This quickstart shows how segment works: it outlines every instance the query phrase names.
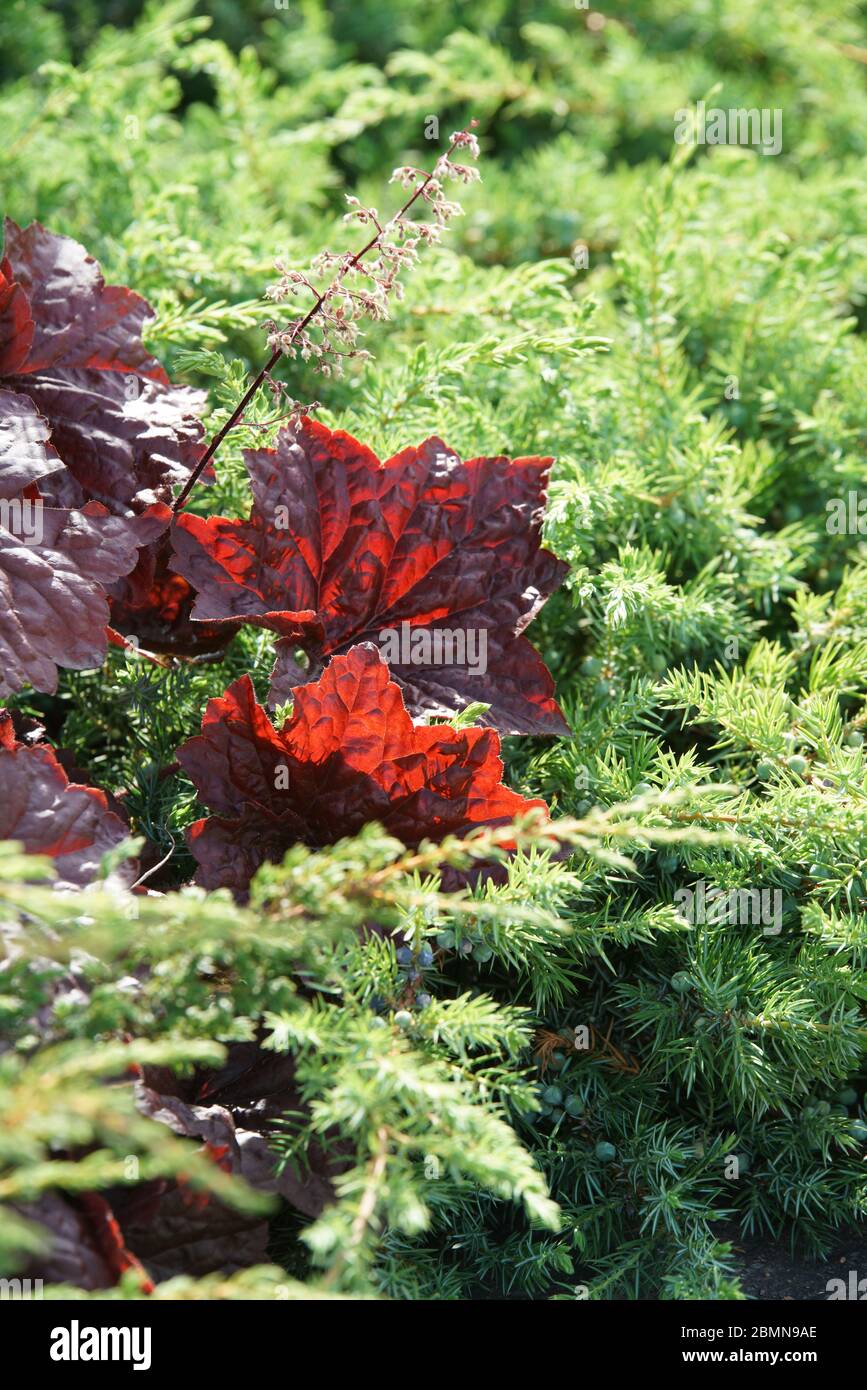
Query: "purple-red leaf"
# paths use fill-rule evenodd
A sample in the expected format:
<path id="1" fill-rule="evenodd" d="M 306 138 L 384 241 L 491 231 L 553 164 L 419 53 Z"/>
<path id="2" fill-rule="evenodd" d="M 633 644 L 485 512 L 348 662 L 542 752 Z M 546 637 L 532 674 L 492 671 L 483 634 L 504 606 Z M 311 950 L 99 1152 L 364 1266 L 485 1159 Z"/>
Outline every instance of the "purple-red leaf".
<path id="1" fill-rule="evenodd" d="M 195 595 L 188 582 L 168 568 L 172 553 L 168 532 L 154 543 L 141 549 L 136 568 L 112 589 L 111 626 L 147 651 L 180 656 L 196 656 L 221 650 L 234 635 L 240 624 L 191 622 L 190 617 Z"/>
<path id="2" fill-rule="evenodd" d="M 21 285 L 14 282 L 10 265 L 4 260 L 0 265 L 0 376 L 7 376 L 20 370 L 26 361 L 31 349 L 35 329 L 27 297 Z"/>
<path id="3" fill-rule="evenodd" d="M 17 1204 L 19 1214 L 43 1227 L 48 1246 L 46 1252 L 34 1261 L 27 1276 L 56 1284 L 68 1284 L 90 1291 L 114 1287 L 121 1277 L 133 1270 L 141 1293 L 153 1292 L 153 1284 L 140 1263 L 128 1249 L 112 1208 L 100 1194 L 94 1192 L 65 1196 L 58 1192 L 43 1192 L 34 1202 Z"/>
<path id="4" fill-rule="evenodd" d="M 169 386 L 165 372 L 141 342 L 142 325 L 152 312 L 144 299 L 124 287 L 106 286 L 97 263 L 75 240 L 48 232 L 36 222 L 24 230 L 7 219 L 0 286 L 0 698 L 15 692 L 28 682 L 47 694 L 56 689 L 58 665 L 79 669 L 97 666 L 104 660 L 109 609 L 106 591 L 138 566 L 140 548 L 150 546 L 168 527 L 173 483 L 183 482 L 199 456 L 202 427 L 194 415 L 204 395 Z"/>
<path id="5" fill-rule="evenodd" d="M 249 676 L 236 681 L 221 698 L 209 701 L 200 736 L 189 740 L 178 752 L 179 761 L 197 788 L 201 800 L 219 814 L 193 824 L 187 838 L 199 865 L 199 880 L 205 888 L 228 887 L 242 894 L 257 868 L 267 860 L 278 860 L 297 841 L 315 847 L 331 844 L 375 820 L 408 846 L 454 834 L 463 835 L 482 824 L 501 825 L 532 808 L 545 809 L 543 801 L 529 801 L 503 785 L 498 736 L 493 730 L 473 728 L 458 731 L 447 725 L 414 726 L 405 708 L 401 693 L 375 649 L 365 644 L 333 658 L 319 681 L 296 688 L 293 715 L 278 731 L 256 699 Z"/>
<path id="6" fill-rule="evenodd" d="M 140 339 L 144 321 L 153 314 L 146 300 L 123 286 L 106 286 L 98 264 L 74 239 L 52 233 L 35 222 L 22 229 L 6 218 L 3 266 L 7 275 L 26 295 L 33 327 L 25 370 L 33 372 L 57 365 L 108 370 L 133 371 L 168 382 L 160 364 L 145 349 Z"/>
<path id="7" fill-rule="evenodd" d="M 95 788 L 70 782 L 54 751 L 46 744 L 28 745 L 17 740 L 11 714 L 0 709 L 0 840 L 20 841 L 28 853 L 47 855 L 53 857 L 59 881 L 63 884 L 83 887 L 97 877 L 102 857 L 127 837 L 127 825 L 110 808 L 105 793 Z"/>
<path id="8" fill-rule="evenodd" d="M 99 503 L 89 503 L 81 512 L 46 508 L 37 503 L 39 510 L 0 527 L 0 697 L 6 698 L 27 683 L 48 694 L 57 688 L 57 666 L 84 669 L 99 667 L 105 658 L 110 607 L 104 589 L 128 573 L 136 564 L 139 546 L 148 543 L 168 525 L 169 509 L 159 503 L 139 517 L 111 517 Z"/>
<path id="9" fill-rule="evenodd" d="M 446 714 L 474 700 L 490 704 L 489 722 L 505 733 L 563 733 L 568 729 L 555 702 L 551 677 L 522 632 L 566 574 L 566 566 L 539 545 L 550 459 L 493 457 L 462 461 L 438 438 L 405 450 L 384 463 L 351 436 L 306 419 L 281 431 L 275 448 L 245 452 L 255 501 L 248 521 L 182 515 L 173 529 L 174 567 L 198 592 L 192 618 L 212 622 L 245 622 L 268 628 L 282 636 L 271 701 L 283 701 L 298 673 L 291 652 L 298 645 L 307 651 L 315 674 L 329 657 L 363 641 L 377 643 L 405 691 L 410 708 Z"/>
<path id="10" fill-rule="evenodd" d="M 184 482 L 199 456 L 202 427 L 196 417 L 204 401 L 204 393 L 170 386 L 164 370 L 141 343 L 142 325 L 153 313 L 146 301 L 126 287 L 106 285 L 96 261 L 73 239 L 51 233 L 36 222 L 23 229 L 7 218 L 4 255 L 0 267 L 0 387 L 30 398 L 50 429 L 51 442 L 65 467 L 42 492 L 56 506 L 76 507 L 97 499 L 116 515 L 140 512 L 155 502 L 170 503 L 172 484 Z M 14 421 L 0 400 L 0 416 L 12 431 Z"/>
<path id="11" fill-rule="evenodd" d="M 298 1111 L 303 1102 L 294 1081 L 293 1059 L 262 1050 L 258 1043 L 231 1045 L 225 1066 L 191 1082 L 150 1068 L 136 1090 L 140 1112 L 170 1127 L 177 1136 L 198 1140 L 224 1171 L 242 1179 L 257 1191 L 279 1195 L 309 1217 L 317 1216 L 334 1194 L 328 1177 L 335 1164 L 314 1144 L 308 1149 L 306 1171 L 299 1175 L 289 1165 L 278 1172 L 277 1159 L 268 1142 L 284 1113 Z M 265 1261 L 268 1235 L 267 1220 L 261 1215 L 239 1211 L 203 1194 L 193 1194 L 181 1184 L 165 1183 L 152 1201 L 135 1189 L 112 1200 L 129 1244 L 157 1281 L 179 1274 L 205 1274 L 215 1270 L 230 1271 Z"/>
<path id="12" fill-rule="evenodd" d="M 33 484 L 50 474 L 64 469 L 64 464 L 50 442 L 51 428 L 28 396 L 0 388 L 0 500 L 12 500 Z"/>

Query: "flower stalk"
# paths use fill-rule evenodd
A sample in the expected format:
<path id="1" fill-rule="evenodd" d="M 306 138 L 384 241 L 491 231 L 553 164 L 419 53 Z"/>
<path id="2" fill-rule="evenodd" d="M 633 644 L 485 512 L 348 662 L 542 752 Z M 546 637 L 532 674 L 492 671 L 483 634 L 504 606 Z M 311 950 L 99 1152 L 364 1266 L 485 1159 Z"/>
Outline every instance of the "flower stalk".
<path id="1" fill-rule="evenodd" d="M 307 274 L 277 265 L 282 278 L 266 292 L 275 303 L 307 290 L 315 299 L 309 311 L 282 329 L 271 323 L 268 341 L 272 354 L 207 447 L 174 503 L 173 512 L 177 515 L 229 432 L 238 425 L 251 401 L 284 355 L 313 361 L 316 369 L 325 376 L 341 374 L 344 357 L 369 357 L 357 345 L 359 318 L 387 319 L 389 296 L 401 297 L 400 271 L 417 260 L 419 244 L 435 244 L 450 219 L 462 211 L 459 204 L 445 198 L 444 182 L 448 177 L 468 184 L 480 177 L 475 167 L 454 163 L 452 157 L 459 148 L 476 160 L 480 148 L 471 127 L 454 133 L 447 148 L 429 172 L 407 165 L 394 170 L 391 180 L 413 191 L 391 220 L 381 225 L 376 209 L 363 207 L 357 199 L 349 196 L 350 211 L 345 218 L 375 228 L 369 240 L 355 253 L 324 252 L 314 261 L 313 272 L 334 269 L 334 275 L 324 290 L 317 290 Z M 429 205 L 434 220 L 416 223 L 406 216 L 420 198 Z M 365 288 L 354 288 L 346 283 L 352 276 L 362 276 L 369 282 Z M 361 265 L 373 250 L 379 252 L 374 262 Z"/>

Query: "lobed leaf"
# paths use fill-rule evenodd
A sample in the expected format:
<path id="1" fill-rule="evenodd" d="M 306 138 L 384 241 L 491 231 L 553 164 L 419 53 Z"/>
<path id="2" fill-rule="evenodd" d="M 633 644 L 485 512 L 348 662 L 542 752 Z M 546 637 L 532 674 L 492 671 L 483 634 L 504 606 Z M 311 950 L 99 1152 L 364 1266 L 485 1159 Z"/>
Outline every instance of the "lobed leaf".
<path id="1" fill-rule="evenodd" d="M 317 673 L 328 658 L 360 642 L 393 643 L 407 627 L 414 646 L 388 658 L 411 711 L 448 715 L 472 701 L 490 705 L 486 720 L 503 733 L 566 733 L 568 728 L 554 699 L 552 677 L 522 632 L 566 574 L 566 566 L 540 546 L 540 530 L 550 459 L 492 457 L 462 461 L 435 437 L 384 462 L 351 436 L 306 419 L 279 432 L 276 448 L 245 451 L 255 501 L 248 521 L 181 515 L 173 529 L 174 569 L 198 591 L 192 619 L 217 623 L 252 623 L 281 635 L 270 701 L 281 704 L 299 675 L 292 649 L 304 647 Z M 461 660 L 433 660 L 433 635 L 447 641 L 447 653 Z M 485 660 L 466 661 L 465 654 L 483 646 Z"/>
<path id="2" fill-rule="evenodd" d="M 228 887 L 240 895 L 261 863 L 279 859 L 297 841 L 315 847 L 331 844 L 376 820 L 407 846 L 467 833 L 479 825 L 502 825 L 544 802 L 528 800 L 503 785 L 498 735 L 490 729 L 413 725 L 400 691 L 374 647 L 366 644 L 334 657 L 318 681 L 294 689 L 294 713 L 278 731 L 256 699 L 250 677 L 243 677 L 207 706 L 200 736 L 190 739 L 178 752 L 178 760 L 196 786 L 201 799 L 218 814 L 194 823 L 187 838 L 199 866 L 198 880 L 205 888 Z"/>

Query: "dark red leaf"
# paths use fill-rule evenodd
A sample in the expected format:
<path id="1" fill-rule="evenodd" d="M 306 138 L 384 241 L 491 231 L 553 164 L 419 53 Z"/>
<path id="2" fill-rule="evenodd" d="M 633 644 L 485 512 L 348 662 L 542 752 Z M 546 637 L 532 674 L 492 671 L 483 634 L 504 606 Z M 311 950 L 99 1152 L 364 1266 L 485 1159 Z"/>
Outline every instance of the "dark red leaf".
<path id="1" fill-rule="evenodd" d="M 0 697 L 6 698 L 28 682 L 41 692 L 51 693 L 56 689 L 58 665 L 83 670 L 100 666 L 105 658 L 110 607 L 104 590 L 135 567 L 139 549 L 167 527 L 170 509 L 158 503 L 141 516 L 126 518 L 111 516 L 99 503 L 89 503 L 81 512 L 44 508 L 34 515 L 38 531 L 34 539 L 14 518 L 7 518 L 8 526 L 0 525 Z"/>
<path id="2" fill-rule="evenodd" d="M 81 887 L 92 881 L 98 873 L 102 856 L 126 838 L 128 831 L 124 821 L 110 809 L 106 795 L 98 789 L 70 782 L 54 751 L 46 744 L 28 745 L 17 740 L 10 712 L 0 709 L 0 840 L 20 841 L 27 852 L 52 856 L 60 883 Z"/>
<path id="3" fill-rule="evenodd" d="M 199 454 L 202 427 L 194 415 L 204 395 L 169 386 L 164 371 L 141 343 L 142 324 L 152 312 L 144 299 L 124 287 L 106 286 L 98 265 L 75 240 L 47 232 L 38 222 L 23 230 L 7 219 L 4 256 L 0 264 L 0 544 L 0 698 L 16 691 L 27 681 L 48 694 L 56 688 L 58 665 L 81 669 L 100 665 L 106 653 L 107 591 L 136 567 L 140 549 L 153 543 L 168 526 L 173 483 L 185 481 Z"/>
<path id="4" fill-rule="evenodd" d="M 42 1193 L 34 1202 L 18 1204 L 17 1209 L 22 1216 L 41 1225 L 48 1240 L 48 1249 L 33 1261 L 26 1276 L 54 1284 L 67 1284 L 91 1291 L 110 1288 L 118 1281 L 117 1260 L 103 1248 L 105 1231 L 94 1232 L 91 1216 L 82 1204 L 75 1204 L 72 1199 L 54 1191 Z"/>
<path id="5" fill-rule="evenodd" d="M 8 260 L 0 263 L 0 376 L 6 376 L 20 371 L 30 354 L 35 330 L 28 299 L 21 285 L 14 282 Z"/>
<path id="6" fill-rule="evenodd" d="M 146 350 L 141 341 L 143 323 L 153 314 L 146 300 L 123 286 L 106 286 L 98 264 L 75 239 L 49 232 L 36 221 L 23 229 L 6 218 L 4 265 L 10 278 L 26 293 L 34 328 L 25 370 L 33 372 L 57 365 L 108 370 L 132 371 L 167 383 L 167 377 L 157 361 Z"/>
<path id="7" fill-rule="evenodd" d="M 208 1103 L 194 1103 L 186 1096 L 192 1087 L 168 1073 L 159 1078 L 150 1068 L 146 1083 L 136 1086 L 140 1112 L 168 1126 L 177 1136 L 195 1139 L 224 1171 L 241 1178 L 258 1191 L 279 1195 L 309 1217 L 317 1216 L 334 1193 L 328 1176 L 335 1165 L 315 1145 L 307 1152 L 308 1170 L 301 1176 L 288 1167 L 278 1173 L 276 1156 L 267 1141 L 275 1120 L 289 1110 L 297 1110 L 301 1103 L 291 1058 L 263 1052 L 257 1043 L 232 1046 L 226 1067 L 208 1074 Z M 133 1190 L 126 1196 L 113 1198 L 128 1243 L 156 1280 L 179 1274 L 200 1275 L 219 1270 L 228 1272 L 266 1261 L 268 1221 L 260 1215 L 238 1212 L 209 1196 L 193 1192 L 183 1181 L 164 1183 L 149 1203 Z"/>
<path id="8" fill-rule="evenodd" d="M 550 459 L 493 457 L 463 462 L 436 437 L 383 463 L 351 436 L 306 419 L 281 431 L 275 448 L 245 452 L 255 501 L 248 521 L 182 515 L 173 529 L 174 567 L 198 592 L 192 618 L 212 622 L 246 622 L 271 629 L 282 637 L 271 698 L 275 703 L 285 698 L 298 669 L 292 670 L 292 649 L 301 645 L 318 671 L 328 657 L 362 641 L 391 644 L 417 632 L 439 635 L 441 650 L 420 651 L 421 637 L 406 660 L 402 651 L 390 663 L 393 675 L 404 686 L 410 708 L 446 714 L 476 699 L 491 704 L 489 723 L 507 733 L 560 733 L 569 731 L 554 700 L 552 678 L 522 632 L 562 580 L 567 567 L 539 545 Z"/>
<path id="9" fill-rule="evenodd" d="M 333 658 L 319 681 L 296 688 L 293 715 L 278 732 L 256 699 L 250 677 L 243 677 L 207 706 L 200 736 L 189 740 L 178 752 L 179 761 L 196 786 L 201 800 L 219 814 L 190 827 L 188 841 L 199 864 L 199 881 L 207 888 L 226 886 L 242 894 L 256 869 L 266 860 L 278 860 L 294 842 L 323 847 L 357 831 L 367 822 L 377 820 L 407 846 L 466 832 L 482 824 L 504 824 L 532 807 L 545 808 L 542 801 L 529 801 L 502 785 L 498 735 L 489 729 L 456 730 L 447 725 L 415 726 L 407 713 L 400 690 L 374 647 L 365 644 Z"/>
<path id="10" fill-rule="evenodd" d="M 131 1270 L 136 1274 L 139 1290 L 146 1295 L 154 1291 L 154 1285 L 137 1258 L 127 1247 L 123 1233 L 111 1207 L 101 1194 L 95 1192 L 79 1193 L 75 1202 L 84 1213 L 93 1234 L 93 1239 L 109 1270 L 117 1281 Z"/>
<path id="11" fill-rule="evenodd" d="M 154 1285 L 138 1259 L 127 1247 L 126 1240 L 111 1206 L 101 1194 L 94 1192 L 80 1193 L 69 1197 L 49 1191 L 32 1203 L 18 1205 L 20 1214 L 44 1227 L 49 1242 L 47 1251 L 31 1264 L 27 1277 L 41 1279 L 46 1282 L 68 1284 L 90 1291 L 114 1287 L 122 1276 L 130 1271 L 136 1273 L 139 1290 L 146 1295 L 154 1291 Z"/>
<path id="12" fill-rule="evenodd" d="M 111 620 L 114 628 L 146 650 L 180 656 L 193 656 L 217 651 L 226 645 L 241 624 L 191 622 L 190 617 L 195 595 L 188 582 L 168 568 L 172 553 L 168 532 L 153 544 L 141 549 L 136 567 L 125 579 L 119 581 L 112 589 Z"/>
<path id="13" fill-rule="evenodd" d="M 13 500 L 35 482 L 64 469 L 63 462 L 50 442 L 51 430 L 47 420 L 41 415 L 29 397 L 16 392 L 0 389 L 0 499 Z"/>
<path id="14" fill-rule="evenodd" d="M 23 229 L 7 218 L 0 281 L 0 385 L 30 398 L 50 427 L 52 443 L 67 470 L 55 475 L 43 494 L 56 506 L 77 507 L 94 498 L 119 515 L 171 501 L 171 485 L 185 481 L 200 454 L 202 427 L 197 418 L 204 401 L 204 393 L 170 386 L 164 370 L 141 343 L 142 325 L 153 313 L 146 301 L 126 287 L 106 285 L 96 261 L 75 240 L 51 233 L 36 222 Z"/>
<path id="15" fill-rule="evenodd" d="M 116 372 L 54 369 L 29 377 L 12 377 L 9 384 L 27 393 L 52 426 L 52 441 L 67 467 L 67 473 L 53 480 L 46 494 L 56 505 L 75 506 L 90 498 L 101 502 L 118 515 L 141 510 L 155 502 L 170 503 L 173 485 L 184 482 L 200 454 L 201 425 L 194 412 L 202 405 L 199 393 Z"/>
<path id="16" fill-rule="evenodd" d="M 18 1208 L 21 1214 L 46 1226 L 51 1248 L 31 1263 L 27 1277 L 72 1284 L 87 1290 L 110 1288 L 128 1270 L 136 1271 L 141 1292 L 150 1292 L 157 1281 L 177 1275 L 198 1276 L 217 1271 L 229 1273 L 267 1260 L 268 1217 L 235 1210 L 178 1176 L 69 1197 L 51 1193 Z M 345 1147 L 331 1144 L 327 1153 L 314 1142 L 307 1148 L 303 1173 L 288 1165 L 281 1170 L 268 1140 L 280 1129 L 284 1115 L 304 1109 L 291 1057 L 263 1049 L 259 1041 L 230 1045 L 223 1067 L 182 1077 L 167 1068 L 134 1066 L 136 1103 L 140 1113 L 170 1128 L 176 1136 L 191 1140 L 191 1148 L 207 1155 L 222 1170 L 261 1192 L 284 1199 L 309 1218 L 317 1217 L 333 1196 L 332 1178 L 345 1164 Z"/>

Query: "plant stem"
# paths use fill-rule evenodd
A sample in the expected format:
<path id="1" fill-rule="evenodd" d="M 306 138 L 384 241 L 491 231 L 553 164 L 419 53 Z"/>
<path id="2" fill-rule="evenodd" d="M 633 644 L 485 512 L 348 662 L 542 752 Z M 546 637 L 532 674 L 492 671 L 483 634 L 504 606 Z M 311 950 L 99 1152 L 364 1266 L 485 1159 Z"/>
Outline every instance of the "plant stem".
<path id="1" fill-rule="evenodd" d="M 357 267 L 366 254 L 377 244 L 387 227 L 405 215 L 430 184 L 442 159 L 448 160 L 458 144 L 458 138 L 453 138 L 444 156 L 437 160 L 435 167 L 414 190 L 412 194 L 384 228 L 378 226 L 375 235 L 343 265 L 327 288 L 317 296 L 316 301 L 310 310 L 296 325 L 291 335 L 290 346 L 318 314 L 349 271 Z M 177 514 L 182 508 L 201 475 L 212 459 L 228 433 L 237 425 L 246 408 L 284 353 L 284 349 L 278 349 L 272 355 L 242 397 L 225 423 L 214 436 L 181 491 L 173 506 L 173 513 Z"/>
<path id="2" fill-rule="evenodd" d="M 210 462 L 226 435 L 238 422 L 244 411 L 262 384 L 279 360 L 281 353 L 278 349 L 271 357 L 247 390 L 225 423 L 211 440 L 203 456 L 191 474 L 173 506 L 173 513 L 177 514 L 183 507 L 190 493 L 204 470 Z"/>

